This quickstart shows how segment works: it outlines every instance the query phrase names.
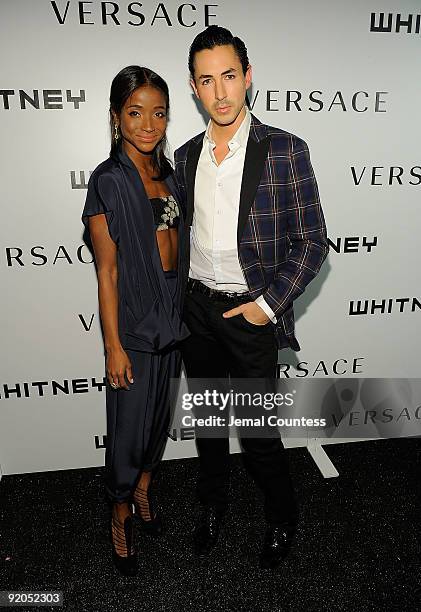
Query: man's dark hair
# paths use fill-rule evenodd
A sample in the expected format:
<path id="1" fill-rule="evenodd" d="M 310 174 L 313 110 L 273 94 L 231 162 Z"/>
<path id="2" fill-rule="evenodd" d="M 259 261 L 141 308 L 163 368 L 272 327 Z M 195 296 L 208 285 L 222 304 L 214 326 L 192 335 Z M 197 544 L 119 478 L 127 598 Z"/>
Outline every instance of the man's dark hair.
<path id="1" fill-rule="evenodd" d="M 193 80 L 194 78 L 194 57 L 196 53 L 205 49 L 212 49 L 216 46 L 232 45 L 241 63 L 244 75 L 246 73 L 249 63 L 246 46 L 241 39 L 233 35 L 228 29 L 215 25 L 211 25 L 196 36 L 190 47 L 188 61 L 189 71 Z"/>

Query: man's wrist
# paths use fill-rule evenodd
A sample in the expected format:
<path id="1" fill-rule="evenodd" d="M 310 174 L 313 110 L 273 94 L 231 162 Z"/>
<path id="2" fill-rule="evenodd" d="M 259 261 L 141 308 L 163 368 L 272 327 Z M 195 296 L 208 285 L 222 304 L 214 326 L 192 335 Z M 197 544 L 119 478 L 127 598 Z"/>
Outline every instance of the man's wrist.
<path id="1" fill-rule="evenodd" d="M 255 301 L 256 304 L 262 309 L 272 322 L 272 323 L 276 324 L 277 322 L 276 316 L 266 301 L 263 297 L 264 296 L 259 296 Z"/>

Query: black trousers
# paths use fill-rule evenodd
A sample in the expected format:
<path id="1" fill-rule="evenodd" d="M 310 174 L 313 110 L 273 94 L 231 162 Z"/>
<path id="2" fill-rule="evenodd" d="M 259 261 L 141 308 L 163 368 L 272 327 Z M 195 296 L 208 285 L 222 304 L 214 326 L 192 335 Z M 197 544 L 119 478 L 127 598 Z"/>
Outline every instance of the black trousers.
<path id="1" fill-rule="evenodd" d="M 188 378 L 262 378 L 275 379 L 278 351 L 272 324 L 261 326 L 251 324 L 241 314 L 225 320 L 221 314 L 239 304 L 211 298 L 196 291 L 188 290 L 185 301 L 184 319 L 191 333 L 189 337 L 181 343 L 182 356 Z M 265 500 L 264 510 L 266 520 L 273 525 L 287 521 L 296 522 L 297 508 L 286 455 L 279 433 L 272 438 L 240 437 L 246 467 L 264 494 Z M 229 437 L 210 438 L 195 437 L 200 463 L 200 473 L 197 486 L 198 500 L 204 505 L 211 505 L 224 513 L 228 500 L 230 462 Z"/>

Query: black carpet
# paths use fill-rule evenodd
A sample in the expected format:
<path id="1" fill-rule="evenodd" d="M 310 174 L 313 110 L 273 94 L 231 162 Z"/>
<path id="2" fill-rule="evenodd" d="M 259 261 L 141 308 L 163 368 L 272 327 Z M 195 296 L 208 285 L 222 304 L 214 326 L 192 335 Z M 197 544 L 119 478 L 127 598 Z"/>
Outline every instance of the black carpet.
<path id="1" fill-rule="evenodd" d="M 306 450 L 301 448 L 288 450 L 292 472 L 301 510 L 301 521 L 293 549 L 284 564 L 275 571 L 258 569 L 257 560 L 264 531 L 261 496 L 245 471 L 239 455 L 232 456 L 231 505 L 218 546 L 207 563 L 201 566 L 191 553 L 190 536 L 198 509 L 194 497 L 194 486 L 198 464 L 195 458 L 163 462 L 157 479 L 156 490 L 167 530 L 161 539 L 152 539 L 136 530 L 140 563 L 140 575 L 134 579 L 120 577 L 112 567 L 108 531 L 109 517 L 102 486 L 103 468 L 5 476 L 0 483 L 1 567 L 0 590 L 61 590 L 64 594 L 64 608 L 37 608 L 78 612 L 157 611 L 319 612 L 412 611 L 421 610 L 420 546 L 420 495 L 421 439 L 404 439 L 345 444 L 325 447 L 340 474 L 339 478 L 324 480 Z"/>

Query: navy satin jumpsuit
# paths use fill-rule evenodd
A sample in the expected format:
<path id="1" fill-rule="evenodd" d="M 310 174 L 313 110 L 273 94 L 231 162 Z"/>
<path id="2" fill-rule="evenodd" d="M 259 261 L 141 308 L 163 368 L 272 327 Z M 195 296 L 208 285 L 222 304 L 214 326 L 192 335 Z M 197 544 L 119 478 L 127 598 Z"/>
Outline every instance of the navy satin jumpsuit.
<path id="1" fill-rule="evenodd" d="M 156 236 L 156 225 L 152 208 L 137 168 L 120 146 L 117 152 L 98 166 L 91 175 L 82 219 L 88 228 L 88 216 L 105 213 L 110 235 L 117 247 L 118 285 L 118 325 L 120 341 L 132 364 L 134 383 L 129 385 L 129 390 L 121 389 L 113 390 L 107 380 L 106 391 L 107 435 L 105 459 L 106 474 L 105 487 L 111 502 L 121 502 L 130 500 L 142 471 L 155 471 L 163 454 L 170 422 L 170 378 L 179 378 L 181 365 L 178 343 L 190 334 L 181 319 L 183 292 L 183 245 L 184 219 L 179 195 L 172 174 L 164 181 L 178 205 L 179 212 L 178 233 L 178 262 L 176 272 L 163 272 Z"/>

